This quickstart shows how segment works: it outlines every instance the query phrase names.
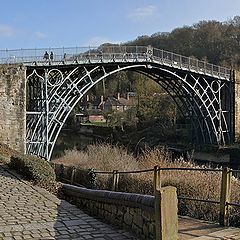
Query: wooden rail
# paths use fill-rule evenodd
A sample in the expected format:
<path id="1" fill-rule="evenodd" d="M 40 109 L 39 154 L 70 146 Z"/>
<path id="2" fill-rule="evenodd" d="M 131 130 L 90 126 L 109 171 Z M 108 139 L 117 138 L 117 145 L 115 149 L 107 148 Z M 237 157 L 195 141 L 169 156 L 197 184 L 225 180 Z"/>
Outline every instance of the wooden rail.
<path id="1" fill-rule="evenodd" d="M 199 168 L 175 168 L 177 167 L 171 168 L 162 168 L 159 166 L 155 166 L 154 168 L 134 171 L 120 171 L 116 170 L 110 171 L 94 171 L 95 174 L 112 175 L 112 191 L 118 191 L 120 182 L 120 175 L 131 174 L 135 174 L 151 172 L 153 173 L 153 183 L 154 195 L 161 189 L 161 177 L 164 171 L 194 171 L 217 172 L 221 173 L 221 188 L 220 197 L 219 201 L 213 200 L 193 198 L 185 196 L 178 196 L 178 199 L 191 201 L 195 201 L 215 204 L 219 204 L 219 224 L 223 226 L 229 226 L 229 218 L 230 210 L 229 212 L 231 206 L 240 207 L 240 203 L 233 203 L 230 198 L 231 192 L 231 181 L 232 173 L 240 173 L 240 170 L 233 170 L 225 166 L 223 169 Z M 72 167 L 71 179 L 62 179 L 72 184 L 80 186 L 78 185 L 80 184 L 75 182 L 75 178 L 76 168 Z M 65 167 L 62 165 L 63 169 Z"/>

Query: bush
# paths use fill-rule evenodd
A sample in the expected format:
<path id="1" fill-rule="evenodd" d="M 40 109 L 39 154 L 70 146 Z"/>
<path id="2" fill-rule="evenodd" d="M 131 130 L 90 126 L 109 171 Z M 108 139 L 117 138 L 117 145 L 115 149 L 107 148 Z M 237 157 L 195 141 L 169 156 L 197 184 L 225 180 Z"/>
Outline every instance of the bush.
<path id="1" fill-rule="evenodd" d="M 10 160 L 9 167 L 16 170 L 18 172 L 24 176 L 29 180 L 32 180 L 35 184 L 40 185 L 46 186 L 50 185 L 50 186 L 54 184 L 56 179 L 56 176 L 54 170 L 51 166 L 47 161 L 32 155 L 13 155 Z"/>
<path id="2" fill-rule="evenodd" d="M 76 168 L 76 170 L 74 166 L 65 166 L 62 164 L 57 164 L 51 163 L 53 166 L 58 181 L 66 182 L 70 182 L 73 180 L 75 184 L 76 183 L 88 188 L 96 188 L 96 180 L 97 182 L 96 175 L 94 169 L 80 169 Z M 74 170 L 75 171 L 74 176 L 74 178 L 73 175 L 72 176 Z"/>

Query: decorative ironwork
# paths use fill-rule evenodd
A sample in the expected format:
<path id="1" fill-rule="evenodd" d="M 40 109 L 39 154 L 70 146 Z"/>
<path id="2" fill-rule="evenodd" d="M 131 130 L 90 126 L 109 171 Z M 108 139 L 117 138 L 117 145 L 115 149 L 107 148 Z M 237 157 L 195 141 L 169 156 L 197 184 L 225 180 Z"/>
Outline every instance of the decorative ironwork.
<path id="1" fill-rule="evenodd" d="M 129 46 L 116 45 L 94 48 L 34 49 L 26 50 L 4 50 L 0 51 L 0 63 L 23 63 L 27 68 L 27 153 L 35 154 L 50 160 L 54 146 L 58 136 L 67 118 L 74 107 L 88 90 L 108 76 L 121 71 L 129 70 L 139 72 L 150 77 L 165 89 L 172 97 L 183 114 L 188 118 L 192 119 L 193 124 L 198 137 L 201 142 L 206 143 L 222 145 L 230 143 L 234 140 L 233 118 L 234 110 L 233 82 L 231 78 L 231 71 L 225 68 L 162 50 L 156 49 L 149 46 Z M 54 54 L 52 59 L 47 59 L 43 56 L 45 51 L 52 51 Z"/>

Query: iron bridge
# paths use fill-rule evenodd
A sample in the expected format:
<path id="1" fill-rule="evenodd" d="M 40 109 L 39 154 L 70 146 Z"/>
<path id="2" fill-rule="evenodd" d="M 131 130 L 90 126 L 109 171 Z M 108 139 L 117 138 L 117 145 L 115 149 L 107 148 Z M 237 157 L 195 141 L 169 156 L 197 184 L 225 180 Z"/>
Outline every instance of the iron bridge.
<path id="1" fill-rule="evenodd" d="M 201 61 L 148 46 L 135 46 L 109 45 L 93 48 L 77 48 L 34 49 L 6 50 L 0 51 L 0 63 L 23 63 L 27 68 L 26 80 L 27 90 L 27 107 L 26 120 L 27 124 L 26 149 L 27 154 L 34 154 L 44 158 L 50 160 L 57 138 L 68 116 L 80 99 L 96 84 L 111 75 L 121 71 L 134 71 L 146 75 L 160 85 L 172 97 L 179 109 L 186 118 L 191 119 L 194 125 L 194 131 L 200 142 L 207 144 L 224 145 L 234 142 L 234 82 L 232 70 Z M 52 57 L 44 55 L 45 51 L 53 53 Z"/>

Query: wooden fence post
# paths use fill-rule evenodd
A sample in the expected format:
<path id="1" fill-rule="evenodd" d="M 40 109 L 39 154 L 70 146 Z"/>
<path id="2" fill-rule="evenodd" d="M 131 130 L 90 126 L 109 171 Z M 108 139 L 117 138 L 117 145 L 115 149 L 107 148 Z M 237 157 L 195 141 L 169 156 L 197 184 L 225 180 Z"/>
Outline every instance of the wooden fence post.
<path id="1" fill-rule="evenodd" d="M 75 176 L 76 168 L 74 167 L 72 168 L 71 179 L 71 185 L 73 185 Z"/>
<path id="2" fill-rule="evenodd" d="M 229 168 L 225 167 L 224 167 L 222 171 L 221 191 L 220 200 L 220 212 L 219 221 L 220 225 L 224 226 L 228 226 L 229 224 L 229 207 L 226 203 L 230 202 L 231 189 L 231 180 L 232 172 L 230 172 Z"/>
<path id="3" fill-rule="evenodd" d="M 160 171 L 161 171 L 159 166 L 155 166 L 154 169 L 154 177 L 153 181 L 154 193 L 155 194 L 157 190 L 160 190 L 161 186 L 161 182 L 160 175 L 161 175 Z"/>
<path id="4" fill-rule="evenodd" d="M 116 182 L 115 191 L 118 191 L 119 185 L 119 176 L 120 176 L 118 172 L 118 170 L 116 170 Z"/>
<path id="5" fill-rule="evenodd" d="M 119 175 L 118 170 L 113 170 L 113 180 L 112 191 L 118 191 L 119 179 Z"/>

